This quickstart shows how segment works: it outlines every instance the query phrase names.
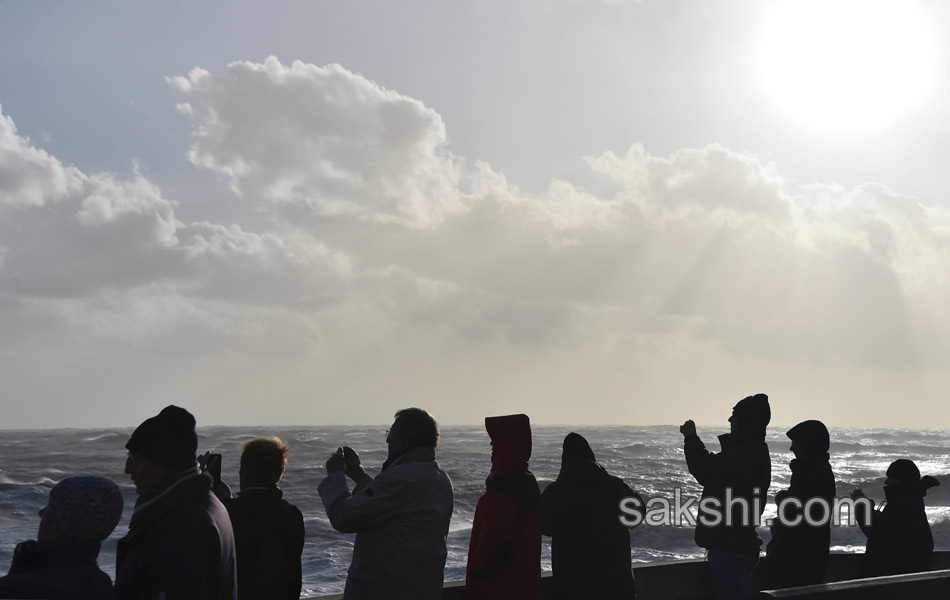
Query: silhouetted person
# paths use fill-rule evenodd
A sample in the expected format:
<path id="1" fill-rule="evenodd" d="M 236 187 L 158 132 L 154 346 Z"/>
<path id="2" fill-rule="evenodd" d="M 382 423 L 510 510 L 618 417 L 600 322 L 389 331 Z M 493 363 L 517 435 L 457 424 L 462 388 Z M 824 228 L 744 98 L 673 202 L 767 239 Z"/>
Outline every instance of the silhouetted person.
<path id="1" fill-rule="evenodd" d="M 620 522 L 619 506 L 622 499 L 630 497 L 636 498 L 641 508 L 645 506 L 641 498 L 620 478 L 609 475 L 603 467 L 595 461 L 595 456 L 586 439 L 573 431 L 564 438 L 560 473 L 555 481 L 548 485 L 541 495 L 543 533 L 552 537 L 553 598 L 568 600 L 583 598 L 630 600 L 636 597 L 631 565 L 631 547 L 629 530 Z"/>
<path id="2" fill-rule="evenodd" d="M 540 495 L 537 481 L 528 468 L 532 444 L 529 418 L 524 414 L 485 418 L 485 425 L 492 444 L 492 469 L 486 482 L 487 491 L 478 501 L 475 512 L 466 571 L 466 599 L 534 599 L 540 586 L 541 522 Z"/>
<path id="3" fill-rule="evenodd" d="M 304 520 L 299 509 L 282 498 L 283 492 L 278 486 L 287 462 L 289 447 L 277 437 L 263 437 L 250 440 L 241 445 L 239 476 L 240 491 L 238 497 L 232 499 L 229 487 L 219 479 L 215 482 L 214 491 L 226 506 L 234 532 L 237 561 L 238 600 L 298 600 L 302 585 L 301 557 L 305 539 Z M 203 461 L 216 460 L 217 456 L 206 454 Z"/>
<path id="4" fill-rule="evenodd" d="M 855 514 L 862 531 L 868 536 L 862 574 L 866 577 L 871 577 L 925 571 L 930 570 L 934 542 L 925 510 L 923 498 L 929 488 L 939 485 L 938 481 L 930 476 L 921 477 L 918 467 L 912 460 L 900 459 L 893 462 L 887 470 L 884 489 L 886 501 L 868 515 L 867 507 L 860 503 L 855 506 Z M 852 498 L 866 497 L 859 488 L 850 493 Z"/>
<path id="5" fill-rule="evenodd" d="M 718 436 L 722 451 L 718 454 L 709 452 L 696 433 L 695 423 L 690 419 L 679 429 L 684 436 L 685 455 L 689 471 L 703 487 L 699 516 L 695 533 L 696 544 L 707 549 L 707 558 L 714 585 L 717 600 L 745 600 L 752 591 L 752 571 L 757 561 L 761 541 L 754 526 L 761 516 L 771 475 L 769 450 L 765 441 L 766 428 L 771 416 L 768 398 L 764 393 L 745 398 L 736 404 L 729 420 L 732 432 Z M 712 513 L 703 510 L 706 499 L 717 499 L 720 505 L 718 524 L 711 519 Z"/>
<path id="6" fill-rule="evenodd" d="M 211 490 L 212 476 L 199 471 L 196 458 L 197 436 L 194 417 L 185 409 L 169 405 L 156 416 L 146 420 L 135 430 L 126 445 L 129 452 L 125 469 L 134 482 L 138 496 L 129 526 L 129 532 L 118 542 L 115 600 L 169 599 L 184 598 L 191 600 L 236 600 L 235 549 L 231 523 L 227 511 Z"/>
<path id="7" fill-rule="evenodd" d="M 95 476 L 74 476 L 62 480 L 51 489 L 47 505 L 38 512 L 41 518 L 36 539 L 17 543 L 8 575 L 0 578 L 0 598 L 64 600 L 111 600 L 113 592 L 112 579 L 98 567 L 97 560 L 102 540 L 106 539 L 116 526 L 122 514 L 123 500 L 118 486 L 106 478 Z"/>
<path id="8" fill-rule="evenodd" d="M 830 543 L 831 512 L 835 497 L 835 479 L 829 461 L 830 437 L 827 429 L 821 421 L 809 420 L 800 423 L 787 432 L 795 458 L 789 463 L 792 473 L 789 488 L 778 492 L 775 497 L 777 505 L 783 509 L 773 522 L 771 529 L 772 536 L 766 550 L 767 555 L 759 564 L 765 589 L 774 589 L 810 585 L 822 583 L 828 562 Z M 805 506 L 811 499 L 819 499 L 828 507 L 827 511 L 814 501 L 806 517 Z M 819 526 L 814 525 L 819 522 L 824 522 Z"/>
<path id="9" fill-rule="evenodd" d="M 327 476 L 320 484 L 318 490 L 331 523 L 340 533 L 357 533 L 344 591 L 344 599 L 391 600 L 440 600 L 442 596 L 444 564 L 447 556 L 446 539 L 454 504 L 453 484 L 434 458 L 439 436 L 436 420 L 426 411 L 415 407 L 396 411 L 395 420 L 387 434 L 388 456 L 375 480 L 363 470 L 357 453 L 348 447 L 343 447 L 326 462 Z M 346 475 L 357 484 L 352 493 L 347 489 Z"/>

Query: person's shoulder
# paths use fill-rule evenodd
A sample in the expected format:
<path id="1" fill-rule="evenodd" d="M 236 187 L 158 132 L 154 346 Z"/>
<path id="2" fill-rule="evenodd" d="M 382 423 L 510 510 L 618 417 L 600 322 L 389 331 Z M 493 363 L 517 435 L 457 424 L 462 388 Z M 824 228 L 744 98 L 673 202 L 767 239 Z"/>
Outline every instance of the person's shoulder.
<path id="1" fill-rule="evenodd" d="M 632 488 L 628 485 L 624 479 L 618 476 L 606 473 L 605 481 L 609 482 L 610 485 L 616 489 L 626 494 L 632 492 Z"/>
<path id="2" fill-rule="evenodd" d="M 286 515 L 290 517 L 302 519 L 302 513 L 298 507 L 285 499 L 281 498 L 279 505 L 281 511 Z"/>
<path id="3" fill-rule="evenodd" d="M 210 490 L 206 495 L 202 494 L 191 501 L 181 506 L 176 511 L 170 511 L 161 522 L 161 527 L 177 528 L 182 527 L 202 527 L 219 528 L 222 522 L 230 522 L 229 512 L 225 506 Z"/>
<path id="4" fill-rule="evenodd" d="M 550 483 L 541 491 L 542 495 L 553 496 L 560 493 L 563 486 L 563 482 L 556 479 Z"/>

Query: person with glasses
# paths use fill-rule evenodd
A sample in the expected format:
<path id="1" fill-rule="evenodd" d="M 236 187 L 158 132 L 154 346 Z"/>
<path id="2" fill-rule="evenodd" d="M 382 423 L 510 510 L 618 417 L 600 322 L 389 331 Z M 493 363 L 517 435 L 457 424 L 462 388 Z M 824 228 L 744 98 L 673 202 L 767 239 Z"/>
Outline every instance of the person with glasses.
<path id="1" fill-rule="evenodd" d="M 357 453 L 348 446 L 341 447 L 326 463 L 327 477 L 320 483 L 318 490 L 331 524 L 337 531 L 356 534 L 351 564 L 348 570 L 344 593 L 344 600 L 377 599 L 436 600 L 442 598 L 443 574 L 447 553 L 446 540 L 454 505 L 453 483 L 434 458 L 439 436 L 437 422 L 427 411 L 416 407 L 396 411 L 394 422 L 386 435 L 388 456 L 375 479 L 364 470 Z M 347 476 L 356 484 L 352 492 L 347 486 Z"/>

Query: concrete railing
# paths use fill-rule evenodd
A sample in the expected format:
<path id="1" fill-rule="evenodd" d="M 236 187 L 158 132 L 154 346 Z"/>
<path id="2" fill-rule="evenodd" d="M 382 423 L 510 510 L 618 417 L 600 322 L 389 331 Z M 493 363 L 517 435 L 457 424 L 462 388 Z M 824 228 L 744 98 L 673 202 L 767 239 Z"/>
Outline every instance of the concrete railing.
<path id="1" fill-rule="evenodd" d="M 932 571 L 898 576 L 859 579 L 863 554 L 845 553 L 831 555 L 825 578 L 826 583 L 821 585 L 760 592 L 758 598 L 809 600 L 871 600 L 901 598 L 908 600 L 936 598 L 950 598 L 950 551 L 938 551 L 933 554 Z M 703 559 L 692 559 L 633 564 L 637 600 L 712 600 L 712 584 L 707 562 Z M 443 600 L 464 600 L 464 582 L 446 582 L 443 591 Z M 542 574 L 540 591 L 537 600 L 551 600 L 553 580 L 550 572 Z M 343 595 L 322 596 L 319 600 L 341 600 Z"/>
<path id="2" fill-rule="evenodd" d="M 755 598 L 759 600 L 771 599 L 780 600 L 888 600 L 900 599 L 915 600 L 945 599 L 950 598 L 950 569 L 926 572 L 851 580 L 819 585 L 760 592 Z"/>

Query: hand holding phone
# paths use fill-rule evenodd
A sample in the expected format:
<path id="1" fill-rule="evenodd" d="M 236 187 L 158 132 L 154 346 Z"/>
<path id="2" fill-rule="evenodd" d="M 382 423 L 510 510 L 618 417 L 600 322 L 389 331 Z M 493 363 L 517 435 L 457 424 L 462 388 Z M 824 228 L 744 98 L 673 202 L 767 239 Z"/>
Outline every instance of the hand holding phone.
<path id="1" fill-rule="evenodd" d="M 332 454 L 326 463 L 327 474 L 339 471 L 345 471 L 345 467 L 344 452 L 342 447 L 338 447 L 337 451 Z"/>
<path id="2" fill-rule="evenodd" d="M 217 482 L 221 480 L 222 455 L 218 453 L 209 453 L 207 461 L 207 471 L 212 474 L 213 481 Z"/>

